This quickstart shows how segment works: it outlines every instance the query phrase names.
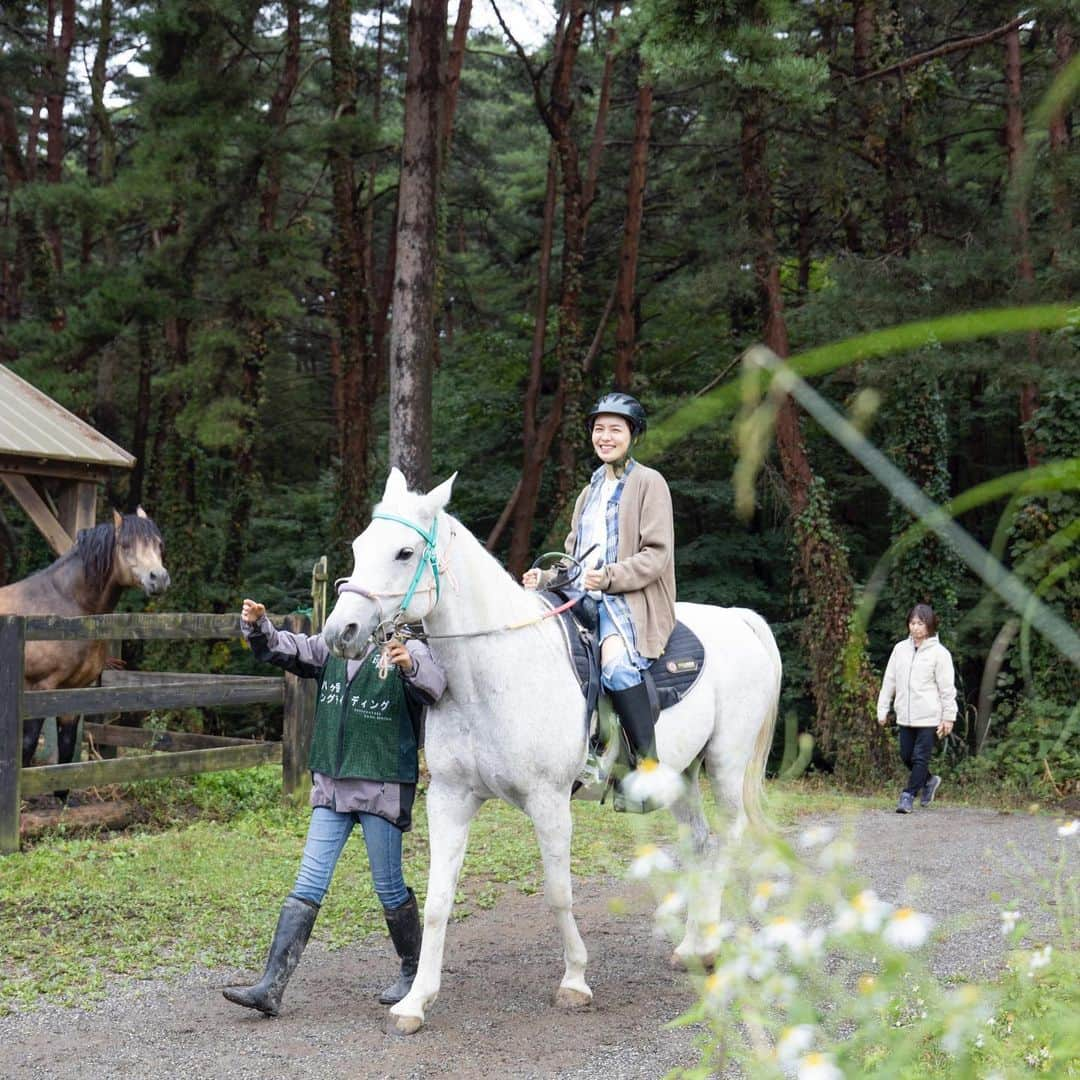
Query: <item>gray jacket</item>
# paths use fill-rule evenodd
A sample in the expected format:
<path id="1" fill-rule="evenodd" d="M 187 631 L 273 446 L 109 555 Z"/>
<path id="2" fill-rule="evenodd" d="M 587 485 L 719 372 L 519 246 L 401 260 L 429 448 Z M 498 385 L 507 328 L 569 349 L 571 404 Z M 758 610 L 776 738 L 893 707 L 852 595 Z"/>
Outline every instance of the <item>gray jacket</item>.
<path id="1" fill-rule="evenodd" d="M 310 799 L 311 806 L 324 806 L 339 812 L 359 812 L 375 814 L 406 830 L 411 827 L 411 811 L 417 785 L 355 778 L 332 778 L 315 771 Z M 321 635 L 305 635 L 277 629 L 264 615 L 255 625 L 241 621 L 242 633 L 257 659 L 272 664 L 303 678 L 320 678 L 330 655 L 329 649 Z M 406 699 L 419 715 L 424 707 L 439 699 L 446 686 L 445 674 L 424 642 L 412 638 L 405 643 L 414 664 L 411 674 L 397 673 L 405 685 Z M 370 646 L 360 657 L 347 663 L 347 675 L 350 682 L 375 646 Z"/>

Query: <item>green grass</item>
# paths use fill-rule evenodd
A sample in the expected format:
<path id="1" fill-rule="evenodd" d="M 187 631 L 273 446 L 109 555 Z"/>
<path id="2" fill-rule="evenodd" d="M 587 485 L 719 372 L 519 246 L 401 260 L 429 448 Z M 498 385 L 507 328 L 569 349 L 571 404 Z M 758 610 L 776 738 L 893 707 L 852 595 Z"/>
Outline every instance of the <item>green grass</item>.
<path id="1" fill-rule="evenodd" d="M 126 832 L 79 838 L 55 831 L 0 861 L 0 935 L 5 944 L 0 964 L 0 1013 L 46 1001 L 71 1003 L 103 995 L 109 976 L 159 977 L 179 974 L 197 967 L 258 967 L 282 900 L 293 883 L 307 828 L 309 809 L 280 803 L 280 770 L 269 766 L 241 772 L 212 774 L 184 782 L 153 782 L 128 790 L 150 818 L 147 824 Z M 492 907 L 506 889 L 534 893 L 543 888 L 539 852 L 529 820 L 510 806 L 491 800 L 473 822 L 455 909 L 456 919 Z M 573 872 L 578 876 L 622 873 L 642 842 L 672 840 L 676 828 L 668 814 L 622 815 L 592 803 L 574 803 Z M 381 908 L 371 886 L 362 842 L 358 834 L 345 849 L 315 931 L 315 939 L 333 948 L 348 946 L 383 928 Z M 768 812 L 778 826 L 791 826 L 803 815 L 876 805 L 882 800 L 843 795 L 812 779 L 768 786 Z M 426 802 L 419 798 L 414 831 L 406 839 L 406 877 L 423 898 L 428 866 Z"/>
<path id="2" fill-rule="evenodd" d="M 108 976 L 162 977 L 199 967 L 260 966 L 280 904 L 293 883 L 311 811 L 305 806 L 287 808 L 280 803 L 280 769 L 268 768 L 213 774 L 186 783 L 148 782 L 129 792 L 150 816 L 149 824 L 130 831 L 86 837 L 65 836 L 61 829 L 25 847 L 21 853 L 0 859 L 0 936 L 6 944 L 0 962 L 0 1014 L 45 1001 L 72 1003 L 104 995 Z M 454 916 L 460 918 L 494 905 L 503 889 L 538 892 L 542 886 L 539 850 L 530 824 L 521 812 L 494 800 L 484 806 L 473 823 Z M 621 872 L 642 840 L 674 836 L 674 826 L 667 814 L 635 819 L 592 804 L 575 804 L 574 873 L 581 875 Z M 332 948 L 348 946 L 384 928 L 380 905 L 371 885 L 359 831 L 344 851 L 313 937 Z M 406 840 L 406 876 L 423 898 L 428 865 L 426 803 L 417 801 L 415 828 Z"/>

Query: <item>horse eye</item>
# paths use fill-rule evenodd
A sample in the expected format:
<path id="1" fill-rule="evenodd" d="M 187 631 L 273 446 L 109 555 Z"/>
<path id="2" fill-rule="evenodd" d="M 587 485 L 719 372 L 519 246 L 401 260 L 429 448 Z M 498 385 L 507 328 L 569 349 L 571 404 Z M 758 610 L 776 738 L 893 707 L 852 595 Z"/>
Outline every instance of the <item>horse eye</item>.
<path id="1" fill-rule="evenodd" d="M 411 558 L 414 553 L 414 549 L 407 547 L 400 549 L 396 556 L 397 561 L 405 561 Z"/>

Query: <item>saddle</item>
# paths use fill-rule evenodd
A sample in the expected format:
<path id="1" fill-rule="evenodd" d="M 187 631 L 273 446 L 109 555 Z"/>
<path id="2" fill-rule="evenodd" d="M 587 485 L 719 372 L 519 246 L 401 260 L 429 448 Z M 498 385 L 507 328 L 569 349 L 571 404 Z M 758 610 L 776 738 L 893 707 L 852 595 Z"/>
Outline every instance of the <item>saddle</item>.
<path id="1" fill-rule="evenodd" d="M 576 599 L 575 605 L 559 615 L 559 621 L 585 701 L 585 727 L 588 734 L 591 730 L 592 718 L 597 709 L 601 692 L 600 673 L 600 645 L 597 634 L 598 622 L 596 601 L 585 593 L 575 590 L 564 589 L 541 593 L 544 600 L 554 608 Z M 695 686 L 704 668 L 705 649 L 697 635 L 683 623 L 677 622 L 662 653 L 643 673 L 645 680 L 652 683 L 662 711 L 675 705 Z"/>

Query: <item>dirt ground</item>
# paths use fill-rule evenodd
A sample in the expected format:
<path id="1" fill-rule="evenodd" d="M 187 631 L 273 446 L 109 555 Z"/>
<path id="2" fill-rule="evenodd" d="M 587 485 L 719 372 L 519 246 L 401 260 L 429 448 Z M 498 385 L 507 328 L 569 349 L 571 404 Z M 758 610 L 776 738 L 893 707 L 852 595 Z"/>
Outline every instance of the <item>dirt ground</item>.
<path id="1" fill-rule="evenodd" d="M 82 1011 L 49 1006 L 0 1019 L 0 1076 L 7 1078 L 264 1078 L 413 1077 L 528 1078 L 654 1078 L 696 1061 L 694 1029 L 665 1027 L 693 1002 L 692 986 L 668 967 L 669 944 L 651 933 L 652 900 L 644 890 L 609 878 L 577 881 L 575 911 L 590 954 L 588 977 L 596 998 L 590 1009 L 565 1014 L 551 1003 L 562 969 L 558 935 L 541 897 L 507 891 L 493 908 L 451 924 L 442 991 L 423 1031 L 407 1039 L 387 1033 L 387 1012 L 372 996 L 393 974 L 388 940 L 375 938 L 361 947 L 330 953 L 316 943 L 309 948 L 288 990 L 280 1019 L 266 1019 L 226 1003 L 218 990 L 245 973 L 228 970 L 194 971 L 176 981 L 115 981 L 106 1000 Z M 1013 903 L 1035 918 L 1038 940 L 1053 940 L 1054 928 L 1042 905 L 1063 844 L 1051 819 L 950 807 L 941 803 L 905 818 L 884 807 L 852 819 L 859 871 L 884 899 L 933 912 L 945 932 L 934 948 L 933 964 L 939 975 L 991 976 L 1004 960 L 999 911 Z M 803 824 L 846 824 L 839 819 L 814 818 Z"/>

